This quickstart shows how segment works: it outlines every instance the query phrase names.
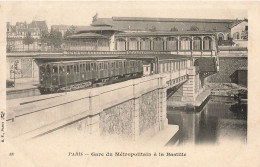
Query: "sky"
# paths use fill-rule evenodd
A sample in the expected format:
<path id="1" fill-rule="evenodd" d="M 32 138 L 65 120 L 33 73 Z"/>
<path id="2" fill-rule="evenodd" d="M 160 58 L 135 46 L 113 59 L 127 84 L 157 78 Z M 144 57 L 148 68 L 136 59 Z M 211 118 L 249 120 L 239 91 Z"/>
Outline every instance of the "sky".
<path id="1" fill-rule="evenodd" d="M 30 22 L 33 20 L 46 20 L 49 28 L 52 25 L 66 24 L 64 25 L 87 25 L 91 24 L 93 16 L 97 13 L 99 18 L 110 18 L 114 16 L 121 17 L 148 17 L 171 18 L 194 18 L 217 19 L 242 19 L 247 18 L 247 8 L 245 4 L 234 5 L 234 2 L 225 3 L 221 2 L 209 3 L 211 2 L 151 2 L 153 1 L 145 2 L 95 2 L 91 1 L 71 2 L 25 2 L 7 2 L 3 4 L 6 21 L 8 21 L 14 24 L 18 21 L 25 21 Z"/>

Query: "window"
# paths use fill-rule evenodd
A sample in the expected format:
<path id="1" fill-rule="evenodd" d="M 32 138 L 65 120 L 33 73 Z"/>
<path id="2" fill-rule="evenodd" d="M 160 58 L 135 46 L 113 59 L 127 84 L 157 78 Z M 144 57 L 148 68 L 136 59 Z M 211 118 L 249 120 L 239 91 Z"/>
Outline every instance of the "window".
<path id="1" fill-rule="evenodd" d="M 177 47 L 178 44 L 177 39 L 173 37 L 171 37 L 167 39 L 167 45 L 166 43 L 167 49 L 168 50 L 177 50 L 178 45 Z"/>
<path id="2" fill-rule="evenodd" d="M 90 71 L 90 64 L 86 64 L 86 71 Z"/>
<path id="3" fill-rule="evenodd" d="M 81 64 L 80 64 L 80 72 L 84 71 L 83 70 L 82 67 L 83 69 L 83 65 Z"/>
<path id="4" fill-rule="evenodd" d="M 83 68 L 82 71 L 86 71 L 86 64 L 83 64 Z"/>
<path id="5" fill-rule="evenodd" d="M 55 66 L 53 66 L 53 68 L 52 72 L 54 73 L 58 73 L 58 68 L 55 64 Z"/>
<path id="6" fill-rule="evenodd" d="M 181 50 L 191 50 L 191 40 L 190 39 L 186 37 L 187 38 L 181 38 L 180 49 Z"/>
<path id="7" fill-rule="evenodd" d="M 142 38 L 144 39 L 141 39 L 141 47 L 140 45 L 141 48 L 139 49 L 144 50 L 150 50 L 151 48 L 151 44 L 150 39 L 146 38 Z"/>
<path id="8" fill-rule="evenodd" d="M 218 40 L 220 41 L 224 40 L 224 36 L 221 32 L 219 35 L 218 33 Z"/>
<path id="9" fill-rule="evenodd" d="M 197 37 L 196 36 L 193 40 L 193 50 L 201 50 L 201 38 Z"/>
<path id="10" fill-rule="evenodd" d="M 136 38 L 130 38 L 129 41 L 129 50 L 138 50 L 138 42 Z"/>
<path id="11" fill-rule="evenodd" d="M 67 74 L 71 74 L 71 70 L 70 66 L 67 66 Z"/>
<path id="12" fill-rule="evenodd" d="M 248 31 L 248 26 L 245 26 L 245 30 Z"/>
<path id="13" fill-rule="evenodd" d="M 154 50 L 160 50 L 158 51 L 164 50 L 164 42 L 162 38 L 155 38 L 153 41 L 154 46 L 153 44 L 153 46 Z"/>
<path id="14" fill-rule="evenodd" d="M 212 44 L 211 43 L 212 41 L 210 37 L 204 37 L 203 42 L 203 49 L 206 50 L 211 50 L 212 48 Z"/>
<path id="15" fill-rule="evenodd" d="M 117 50 L 121 51 L 126 50 L 126 41 L 124 39 L 120 38 L 116 40 L 116 50 Z"/>
<path id="16" fill-rule="evenodd" d="M 65 73 L 65 69 L 63 65 L 60 65 L 59 68 L 59 72 L 60 74 L 64 74 Z"/>

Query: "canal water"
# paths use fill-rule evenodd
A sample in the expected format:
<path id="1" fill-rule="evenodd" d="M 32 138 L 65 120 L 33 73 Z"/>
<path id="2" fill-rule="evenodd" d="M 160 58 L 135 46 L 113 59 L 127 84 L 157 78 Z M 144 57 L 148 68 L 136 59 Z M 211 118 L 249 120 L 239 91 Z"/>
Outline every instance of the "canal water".
<path id="1" fill-rule="evenodd" d="M 225 141 L 234 142 L 232 141 L 237 141 L 242 143 L 246 143 L 247 137 L 247 105 L 242 105 L 240 104 L 232 98 L 220 97 L 210 97 L 200 108 L 195 111 L 187 110 L 183 108 L 176 108 L 168 107 L 167 110 L 168 123 L 174 125 L 179 125 L 179 130 L 172 138 L 167 145 L 169 146 L 178 143 L 178 145 L 193 144 L 197 145 L 212 144 L 220 144 Z"/>

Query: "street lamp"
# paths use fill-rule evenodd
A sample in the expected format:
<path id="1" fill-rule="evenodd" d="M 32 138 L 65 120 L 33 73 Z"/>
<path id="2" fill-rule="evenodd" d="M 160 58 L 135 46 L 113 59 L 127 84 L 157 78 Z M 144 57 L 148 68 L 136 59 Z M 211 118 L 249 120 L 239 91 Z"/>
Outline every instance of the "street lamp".
<path id="1" fill-rule="evenodd" d="M 15 60 L 13 69 L 14 77 L 14 88 L 15 86 L 15 75 L 17 69 L 18 71 L 18 65 L 19 61 L 17 60 Z"/>

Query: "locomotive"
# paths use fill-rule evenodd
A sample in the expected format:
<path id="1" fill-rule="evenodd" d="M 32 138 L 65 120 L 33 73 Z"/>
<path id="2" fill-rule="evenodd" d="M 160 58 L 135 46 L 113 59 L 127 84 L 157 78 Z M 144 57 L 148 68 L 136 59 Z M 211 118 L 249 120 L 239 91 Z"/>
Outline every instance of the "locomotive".
<path id="1" fill-rule="evenodd" d="M 42 94 L 60 92 L 80 89 L 89 87 L 96 83 L 104 83 L 112 79 L 116 80 L 116 79 L 125 77 L 134 76 L 139 76 L 143 74 L 143 65 L 141 60 L 119 59 L 110 59 L 104 60 L 78 60 L 74 61 L 54 62 L 45 63 L 39 66 L 39 78 L 40 84 L 39 89 Z"/>

